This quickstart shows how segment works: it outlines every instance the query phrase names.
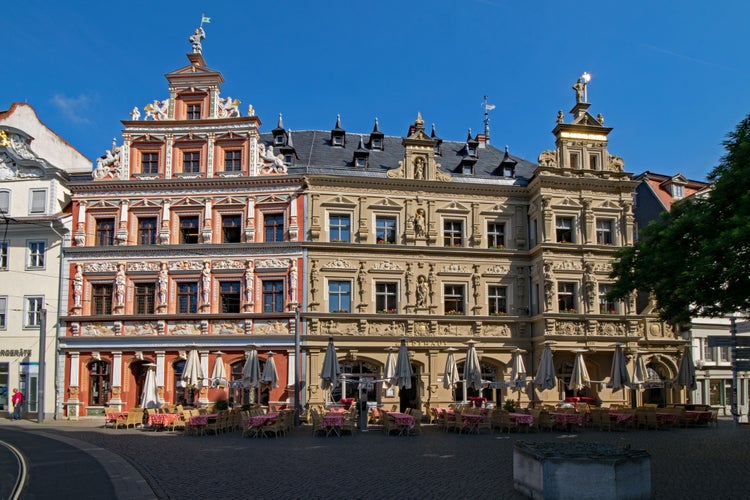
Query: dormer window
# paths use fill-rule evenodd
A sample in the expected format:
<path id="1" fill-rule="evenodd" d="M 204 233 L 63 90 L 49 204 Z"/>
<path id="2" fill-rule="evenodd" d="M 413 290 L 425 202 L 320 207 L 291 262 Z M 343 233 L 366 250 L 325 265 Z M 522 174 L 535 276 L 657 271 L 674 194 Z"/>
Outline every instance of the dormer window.
<path id="1" fill-rule="evenodd" d="M 462 173 L 465 175 L 473 175 L 474 173 L 474 165 L 472 164 L 463 164 L 462 169 Z"/>
<path id="2" fill-rule="evenodd" d="M 510 178 L 514 177 L 514 168 L 510 166 L 504 166 L 503 169 L 503 177 L 507 177 Z"/>
<path id="3" fill-rule="evenodd" d="M 187 120 L 197 120 L 201 118 L 201 104 L 187 104 Z"/>
<path id="4" fill-rule="evenodd" d="M 355 158 L 355 166 L 361 168 L 366 168 L 367 164 L 367 158 L 363 157 L 359 157 Z"/>
<path id="5" fill-rule="evenodd" d="M 476 148 L 470 145 L 467 145 L 467 154 L 471 156 L 475 156 L 476 154 Z"/>
<path id="6" fill-rule="evenodd" d="M 292 154 L 284 154 L 284 161 L 285 165 L 290 166 L 293 164 L 294 155 Z"/>
<path id="7" fill-rule="evenodd" d="M 383 148 L 382 138 L 373 138 L 371 144 L 372 149 L 382 150 Z"/>
<path id="8" fill-rule="evenodd" d="M 379 129 L 378 119 L 376 117 L 375 120 L 374 127 L 370 135 L 369 140 L 369 148 L 372 150 L 377 150 L 381 151 L 384 150 L 384 135 Z"/>
<path id="9" fill-rule="evenodd" d="M 284 136 L 282 135 L 276 135 L 274 138 L 274 144 L 278 146 L 279 145 L 284 145 Z"/>
<path id="10" fill-rule="evenodd" d="M 671 184 L 671 193 L 673 198 L 683 198 L 684 196 L 684 186 L 680 184 Z"/>
<path id="11" fill-rule="evenodd" d="M 345 147 L 346 134 L 345 130 L 341 126 L 341 120 L 340 115 L 337 115 L 337 118 L 335 126 L 331 131 L 331 144 L 335 147 Z"/>
<path id="12" fill-rule="evenodd" d="M 337 135 L 332 137 L 332 143 L 334 146 L 343 147 L 344 143 L 344 139 L 343 136 Z"/>

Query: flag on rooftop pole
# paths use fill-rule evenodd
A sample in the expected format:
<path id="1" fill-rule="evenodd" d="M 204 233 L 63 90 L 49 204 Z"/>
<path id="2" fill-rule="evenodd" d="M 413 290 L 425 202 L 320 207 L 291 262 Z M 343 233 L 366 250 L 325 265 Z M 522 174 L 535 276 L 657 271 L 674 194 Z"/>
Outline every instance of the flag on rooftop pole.
<path id="1" fill-rule="evenodd" d="M 488 110 L 486 111 L 493 110 L 497 107 L 493 104 L 485 104 L 485 109 Z"/>
<path id="2" fill-rule="evenodd" d="M 202 16 L 201 25 L 205 23 L 210 23 L 211 19 L 212 18 L 205 16 L 203 13 Z"/>

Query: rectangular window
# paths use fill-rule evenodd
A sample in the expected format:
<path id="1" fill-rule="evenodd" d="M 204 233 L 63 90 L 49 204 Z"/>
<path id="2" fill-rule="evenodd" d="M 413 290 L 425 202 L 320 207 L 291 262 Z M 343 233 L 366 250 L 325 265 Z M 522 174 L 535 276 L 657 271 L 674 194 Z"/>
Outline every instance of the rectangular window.
<path id="1" fill-rule="evenodd" d="M 718 348 L 718 357 L 717 361 L 720 362 L 726 363 L 731 362 L 730 353 L 730 347 L 726 346 L 722 346 Z"/>
<path id="2" fill-rule="evenodd" d="M 569 282 L 558 283 L 558 302 L 559 312 L 576 312 L 575 297 L 575 283 Z"/>
<path id="3" fill-rule="evenodd" d="M 7 327 L 7 297 L 2 296 L 4 297 L 0 297 L 0 329 L 4 331 Z"/>
<path id="4" fill-rule="evenodd" d="M 280 213 L 275 214 L 264 214 L 264 222 L 265 242 L 279 242 L 284 241 L 284 215 Z"/>
<path id="5" fill-rule="evenodd" d="M 343 242 L 350 242 L 350 236 L 351 224 L 349 215 L 335 214 L 331 214 L 329 217 L 329 241 L 336 242 L 338 241 Z"/>
<path id="6" fill-rule="evenodd" d="M 575 152 L 571 152 L 569 156 L 570 160 L 570 168 L 580 168 L 580 157 L 579 153 Z"/>
<path id="7" fill-rule="evenodd" d="M 612 226 L 612 220 L 596 220 L 596 232 L 597 244 L 604 245 L 613 245 Z"/>
<path id="8" fill-rule="evenodd" d="M 157 241 L 158 227 L 158 221 L 156 217 L 138 217 L 138 245 L 155 245 Z"/>
<path id="9" fill-rule="evenodd" d="M 241 286 L 239 281 L 222 281 L 220 284 L 220 313 L 240 313 L 240 308 Z"/>
<path id="10" fill-rule="evenodd" d="M 9 241 L 0 241 L 0 270 L 8 270 L 8 264 Z"/>
<path id="11" fill-rule="evenodd" d="M 134 287 L 135 303 L 135 314 L 153 314 L 155 311 L 155 284 L 151 283 L 136 283 Z"/>
<path id="12" fill-rule="evenodd" d="M 351 311 L 351 281 L 329 281 L 328 284 L 329 306 L 329 312 L 334 313 L 347 313 Z"/>
<path id="13" fill-rule="evenodd" d="M 41 312 L 43 308 L 44 298 L 40 296 L 34 297 L 25 297 L 25 302 L 24 327 L 40 327 Z"/>
<path id="14" fill-rule="evenodd" d="M 92 284 L 92 291 L 91 314 L 96 315 L 101 315 L 110 314 L 112 309 L 112 304 L 113 286 L 110 284 Z"/>
<path id="15" fill-rule="evenodd" d="M 185 216 L 179 218 L 180 230 L 180 244 L 199 244 L 199 216 Z"/>
<path id="16" fill-rule="evenodd" d="M 201 104 L 187 104 L 187 120 L 197 120 L 201 118 Z"/>
<path id="17" fill-rule="evenodd" d="M 393 314 L 398 312 L 398 288 L 397 283 L 376 283 L 375 287 L 376 303 L 376 312 L 379 313 Z"/>
<path id="18" fill-rule="evenodd" d="M 503 286 L 488 286 L 488 300 L 489 314 L 498 316 L 507 314 L 507 288 Z"/>
<path id="19" fill-rule="evenodd" d="M 0 191 L 0 214 L 8 214 L 10 206 L 10 191 Z"/>
<path id="20" fill-rule="evenodd" d="M 95 238 L 96 246 L 110 246 L 114 245 L 115 233 L 115 218 L 97 218 L 95 221 Z"/>
<path id="21" fill-rule="evenodd" d="M 263 291 L 263 312 L 283 312 L 284 294 L 283 280 L 264 280 L 262 289 Z"/>
<path id="22" fill-rule="evenodd" d="M 27 267 L 28 269 L 37 268 L 43 268 L 45 265 L 45 261 L 46 241 L 30 241 L 28 244 L 28 252 Z"/>
<path id="23" fill-rule="evenodd" d="M 183 167 L 182 171 L 185 173 L 200 173 L 200 152 L 193 151 L 191 152 L 183 152 Z"/>
<path id="24" fill-rule="evenodd" d="M 396 244 L 396 218 L 392 217 L 377 216 L 375 224 L 376 242 L 379 244 Z"/>
<path id="25" fill-rule="evenodd" d="M 589 157 L 589 169 L 594 170 L 598 170 L 599 166 L 598 157 L 598 155 L 594 154 L 590 154 Z"/>
<path id="26" fill-rule="evenodd" d="M 573 217 L 557 217 L 556 222 L 556 241 L 562 243 L 569 243 L 573 242 Z"/>
<path id="27" fill-rule="evenodd" d="M 240 172 L 242 169 L 242 150 L 226 150 L 224 153 L 224 171 L 229 172 Z"/>
<path id="28" fill-rule="evenodd" d="M 30 192 L 30 204 L 29 213 L 34 214 L 46 213 L 46 207 L 47 189 L 32 189 Z"/>
<path id="29" fill-rule="evenodd" d="M 147 153 L 145 152 L 141 154 L 141 174 L 157 174 L 159 170 L 159 153 L 151 152 Z"/>
<path id="30" fill-rule="evenodd" d="M 360 156 L 355 158 L 355 166 L 361 168 L 365 168 L 367 165 L 367 158 L 365 157 Z"/>
<path id="31" fill-rule="evenodd" d="M 505 224 L 501 223 L 488 223 L 487 228 L 487 232 L 488 248 L 504 248 L 505 244 Z"/>
<path id="32" fill-rule="evenodd" d="M 444 308 L 445 314 L 452 315 L 460 315 L 464 314 L 464 285 L 459 285 L 448 284 L 444 286 Z"/>
<path id="33" fill-rule="evenodd" d="M 222 243 L 237 243 L 241 242 L 242 228 L 242 219 L 240 215 L 224 215 L 221 220 L 222 222 Z"/>
<path id="34" fill-rule="evenodd" d="M 614 301 L 608 300 L 606 296 L 610 292 L 612 288 L 610 284 L 599 284 L 599 312 L 602 314 L 616 314 L 617 312 L 616 305 Z"/>
<path id="35" fill-rule="evenodd" d="M 198 286 L 197 282 L 181 282 L 177 284 L 177 312 L 183 314 L 192 314 L 197 312 L 198 302 Z"/>
<path id="36" fill-rule="evenodd" d="M 709 347 L 707 343 L 705 349 L 704 361 L 708 362 L 713 363 L 716 361 L 716 353 L 715 355 L 716 348 L 714 347 Z"/>
<path id="37" fill-rule="evenodd" d="M 458 220 L 446 220 L 443 224 L 443 230 L 444 246 L 449 247 L 458 247 L 462 246 L 463 240 L 463 222 Z"/>

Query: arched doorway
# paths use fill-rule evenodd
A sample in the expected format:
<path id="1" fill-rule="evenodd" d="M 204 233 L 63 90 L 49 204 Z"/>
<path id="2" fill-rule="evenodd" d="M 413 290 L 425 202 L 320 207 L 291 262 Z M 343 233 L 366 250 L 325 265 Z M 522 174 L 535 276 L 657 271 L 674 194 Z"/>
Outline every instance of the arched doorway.
<path id="1" fill-rule="evenodd" d="M 381 383 L 368 383 L 368 379 L 373 380 L 378 379 L 381 367 L 371 362 L 370 361 L 345 361 L 340 363 L 341 373 L 340 383 L 331 393 L 332 402 L 337 402 L 344 398 L 355 398 L 360 400 L 373 401 L 378 401 L 379 387 Z"/>
<path id="2" fill-rule="evenodd" d="M 177 404 L 185 406 L 193 406 L 199 395 L 199 387 L 185 387 L 181 379 L 185 368 L 186 360 L 180 359 L 172 363 L 174 376 L 173 384 L 174 404 Z"/>
<path id="3" fill-rule="evenodd" d="M 468 401 L 468 398 L 479 397 L 483 397 L 489 402 L 497 403 L 502 400 L 502 372 L 497 366 L 482 361 L 480 364 L 483 384 L 481 389 L 477 389 L 473 387 L 466 387 L 463 381 L 459 381 L 456 385 L 453 391 L 453 397 L 454 401 Z M 457 364 L 459 373 L 463 375 L 465 360 Z"/>
<path id="4" fill-rule="evenodd" d="M 643 404 L 656 404 L 660 407 L 664 407 L 667 401 L 667 393 L 665 381 L 670 379 L 669 375 L 669 371 L 665 365 L 653 359 L 646 365 L 648 377 L 644 385 L 644 390 L 642 396 Z"/>
<path id="5" fill-rule="evenodd" d="M 130 370 L 133 382 L 134 391 L 131 391 L 127 398 L 130 407 L 139 407 L 141 402 L 140 401 L 148 369 L 145 365 L 150 362 L 146 360 L 136 360 L 130 364 Z"/>

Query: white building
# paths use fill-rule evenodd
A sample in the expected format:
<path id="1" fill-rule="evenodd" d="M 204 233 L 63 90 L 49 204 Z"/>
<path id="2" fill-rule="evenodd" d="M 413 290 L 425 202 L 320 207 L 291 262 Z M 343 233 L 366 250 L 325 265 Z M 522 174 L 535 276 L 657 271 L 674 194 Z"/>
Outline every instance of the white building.
<path id="1" fill-rule="evenodd" d="M 9 400 L 12 388 L 18 388 L 25 394 L 24 414 L 36 414 L 39 410 L 39 399 L 43 388 L 45 416 L 51 415 L 55 408 L 55 378 L 58 305 L 60 301 L 61 248 L 69 242 L 71 216 L 65 211 L 71 199 L 66 184 L 70 172 L 91 171 L 91 162 L 42 123 L 30 105 L 14 102 L 8 110 L 0 111 L 0 415 L 10 410 Z M 40 337 L 44 339 L 44 384 L 40 386 Z M 42 311 L 46 311 L 46 328 L 41 337 Z"/>

